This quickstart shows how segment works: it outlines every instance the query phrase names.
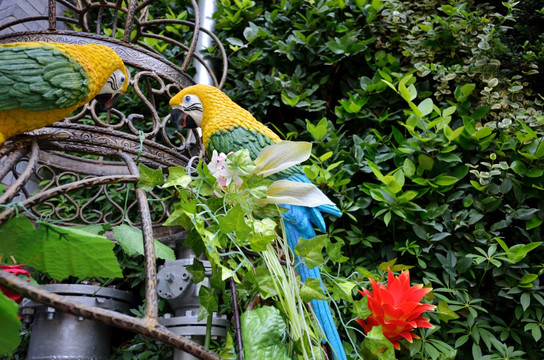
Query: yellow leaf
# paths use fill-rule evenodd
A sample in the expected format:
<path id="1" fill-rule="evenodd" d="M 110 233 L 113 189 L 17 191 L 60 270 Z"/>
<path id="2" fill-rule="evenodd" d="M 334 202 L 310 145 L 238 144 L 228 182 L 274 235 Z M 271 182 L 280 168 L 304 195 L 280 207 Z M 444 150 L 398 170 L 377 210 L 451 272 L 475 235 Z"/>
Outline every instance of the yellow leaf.
<path id="1" fill-rule="evenodd" d="M 310 157 L 311 153 L 312 143 L 307 142 L 282 141 L 276 144 L 268 146 L 262 149 L 255 161 L 256 168 L 255 166 L 254 172 L 265 177 L 281 171 L 305 161 Z"/>
<path id="2" fill-rule="evenodd" d="M 278 180 L 271 184 L 267 192 L 267 198 L 259 201 L 263 204 L 271 203 L 278 204 L 283 204 L 296 205 L 310 207 L 316 207 L 322 205 L 334 205 L 334 203 L 313 184 L 309 183 L 299 182 L 287 180 Z"/>

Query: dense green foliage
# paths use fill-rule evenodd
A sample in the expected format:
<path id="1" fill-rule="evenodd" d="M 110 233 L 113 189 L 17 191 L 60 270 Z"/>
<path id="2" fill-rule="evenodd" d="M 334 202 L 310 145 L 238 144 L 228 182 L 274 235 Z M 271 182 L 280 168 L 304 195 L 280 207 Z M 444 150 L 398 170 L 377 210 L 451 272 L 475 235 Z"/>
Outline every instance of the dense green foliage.
<path id="1" fill-rule="evenodd" d="M 369 288 L 369 276 L 385 282 L 388 266 L 396 272 L 409 268 L 413 284 L 422 283 L 434 289 L 424 300 L 438 306 L 435 312 L 425 314 L 436 328 L 415 331 L 422 338 L 412 343 L 401 341 L 401 350 L 394 352 L 398 359 L 542 359 L 544 355 L 541 339 L 544 328 L 544 292 L 539 280 L 544 272 L 544 255 L 542 242 L 544 160 L 542 94 L 544 4 L 537 0 L 517 1 L 354 0 L 220 0 L 216 32 L 228 51 L 229 69 L 225 90 L 236 102 L 290 139 L 314 141 L 314 158 L 305 167 L 306 174 L 327 193 L 344 212 L 341 218 L 328 217 L 329 235 L 318 239 L 324 250 L 313 255 L 324 260 L 324 280 L 331 297 L 335 300 L 340 332 L 350 359 L 372 359 L 373 346 L 362 345 L 366 335 L 353 319 L 368 316 L 368 309 L 353 285 Z M 240 275 L 239 298 L 243 313 L 255 295 L 250 285 L 269 273 L 260 266 L 254 278 L 244 277 L 254 268 L 239 255 L 223 260 Z M 113 358 L 163 358 L 171 355 L 168 348 L 137 335 L 130 345 L 115 350 Z M 231 314 L 230 295 L 223 281 L 211 277 L 221 297 L 211 291 L 201 298 L 202 311 L 216 311 Z M 192 15 L 186 4 L 165 1 L 152 3 L 169 18 L 190 19 Z M 153 30 L 186 39 L 190 34 L 185 27 L 178 25 Z M 175 60 L 177 50 L 148 38 L 145 43 Z M 216 345 L 226 359 L 234 357 L 231 333 L 224 344 Z M 190 200 L 175 205 L 174 212 L 195 205 Z M 143 272 L 137 268 L 139 275 L 127 280 L 141 286 Z M 125 259 L 121 262 L 131 270 L 137 262 Z M 127 258 L 135 251 L 129 243 L 124 246 Z M 189 221 L 185 227 L 205 231 Z M 189 241 L 202 245 L 196 237 L 188 236 Z M 217 49 L 210 49 L 210 57 L 218 56 Z M 381 336 L 375 327 L 370 337 Z M 208 206 L 219 203 L 211 196 Z M 241 215 L 233 211 L 224 218 Z"/>
<path id="2" fill-rule="evenodd" d="M 345 213 L 340 220 L 329 219 L 331 240 L 327 247 L 340 248 L 347 259 L 336 256 L 328 262 L 330 274 L 357 279 L 361 286 L 368 286 L 368 275 L 384 276 L 382 263 L 396 259 L 396 264 L 411 266 L 412 280 L 432 286 L 437 312 L 430 314 L 435 330 L 420 332 L 422 339 L 406 344 L 396 356 L 400 359 L 474 358 L 483 359 L 541 359 L 544 353 L 540 335 L 544 329 L 544 295 L 539 277 L 544 273 L 544 253 L 541 246 L 542 200 L 544 169 L 543 121 L 539 67 L 543 61 L 541 25 L 544 15 L 539 1 L 512 2 L 363 0 L 276 1 L 223 0 L 216 15 L 218 36 L 229 49 L 229 74 L 224 91 L 263 122 L 271 123 L 289 139 L 314 141 L 315 162 L 305 167 L 310 178 L 323 187 Z M 358 303 L 338 298 L 341 314 L 346 323 L 359 315 Z M 363 342 L 361 331 L 350 330 L 346 334 Z"/>

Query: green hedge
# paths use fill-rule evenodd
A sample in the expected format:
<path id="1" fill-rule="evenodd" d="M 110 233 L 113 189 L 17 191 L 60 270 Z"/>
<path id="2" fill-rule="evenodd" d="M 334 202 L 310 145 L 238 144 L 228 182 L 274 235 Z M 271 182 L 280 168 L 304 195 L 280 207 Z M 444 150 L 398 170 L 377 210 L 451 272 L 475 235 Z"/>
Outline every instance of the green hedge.
<path id="1" fill-rule="evenodd" d="M 330 222 L 328 248 L 340 248 L 345 258 L 335 254 L 328 263 L 331 276 L 350 277 L 363 287 L 369 287 L 368 275 L 385 280 L 387 263 L 397 270 L 411 267 L 412 283 L 423 283 L 434 288 L 429 300 L 439 308 L 429 315 L 436 329 L 420 332 L 421 339 L 404 345 L 396 354 L 398 359 L 541 359 L 544 355 L 541 334 L 544 329 L 544 296 L 539 277 L 544 271 L 544 255 L 541 234 L 544 168 L 543 119 L 539 66 L 543 60 L 541 26 L 543 12 L 538 1 L 485 3 L 473 1 L 456 2 L 379 0 L 277 1 L 222 0 L 216 14 L 218 35 L 227 48 L 230 69 L 224 91 L 263 122 L 271 124 L 288 139 L 314 141 L 315 160 L 306 166 L 307 174 L 329 194 L 344 212 L 343 218 Z M 353 300 L 337 299 L 344 322 L 362 315 L 360 296 L 354 291 Z M 341 335 L 360 344 L 365 338 L 355 324 Z M 346 340 L 346 349 L 358 357 Z"/>

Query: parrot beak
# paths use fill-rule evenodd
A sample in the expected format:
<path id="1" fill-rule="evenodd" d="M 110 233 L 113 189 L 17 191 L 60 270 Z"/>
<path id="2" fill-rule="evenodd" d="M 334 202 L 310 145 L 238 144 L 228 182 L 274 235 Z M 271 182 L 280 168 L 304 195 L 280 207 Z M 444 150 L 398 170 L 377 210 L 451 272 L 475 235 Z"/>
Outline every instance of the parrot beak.
<path id="1" fill-rule="evenodd" d="M 186 115 L 182 110 L 176 109 L 172 109 L 170 115 L 170 119 L 175 127 L 179 130 L 183 130 L 186 126 Z"/>
<path id="2" fill-rule="evenodd" d="M 170 114 L 170 118 L 174 126 L 180 131 L 186 128 L 193 129 L 199 127 L 192 117 L 189 115 L 183 112 L 182 110 L 174 108 L 175 109 L 172 109 Z"/>
<path id="3" fill-rule="evenodd" d="M 117 104 L 118 100 L 119 100 L 120 94 L 118 93 L 112 96 L 110 95 L 112 94 L 98 94 L 95 98 L 97 101 L 99 105 L 98 106 L 98 110 L 99 112 L 103 112 L 108 110 Z"/>

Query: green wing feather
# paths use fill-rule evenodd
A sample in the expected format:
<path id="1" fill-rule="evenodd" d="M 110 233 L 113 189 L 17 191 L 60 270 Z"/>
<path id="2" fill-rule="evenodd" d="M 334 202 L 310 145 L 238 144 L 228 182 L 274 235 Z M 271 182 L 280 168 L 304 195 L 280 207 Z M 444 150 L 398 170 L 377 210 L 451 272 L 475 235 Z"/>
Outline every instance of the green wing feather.
<path id="1" fill-rule="evenodd" d="M 225 130 L 219 131 L 211 135 L 207 147 L 208 154 L 211 154 L 215 149 L 219 152 L 227 153 L 231 151 L 237 151 L 243 149 L 248 149 L 252 158 L 255 159 L 263 147 L 274 144 L 274 142 L 264 134 L 258 132 L 249 130 L 241 127 L 236 127 L 229 130 Z"/>
<path id="2" fill-rule="evenodd" d="M 215 150 L 220 153 L 222 152 L 226 154 L 232 151 L 234 152 L 243 149 L 248 149 L 252 159 L 255 159 L 263 148 L 276 143 L 265 135 L 259 132 L 246 129 L 242 127 L 235 127 L 231 129 L 219 131 L 211 135 L 207 147 L 207 152 L 210 156 L 214 149 Z M 293 166 L 277 174 L 272 175 L 270 179 L 275 180 L 289 178 L 298 175 L 303 175 L 304 173 L 300 166 Z"/>
<path id="3" fill-rule="evenodd" d="M 0 111 L 15 109 L 23 109 L 37 111 L 71 107 L 82 102 L 87 98 L 89 78 L 82 66 L 62 52 L 49 46 L 35 47 L 13 46 L 15 47 L 0 47 Z"/>

